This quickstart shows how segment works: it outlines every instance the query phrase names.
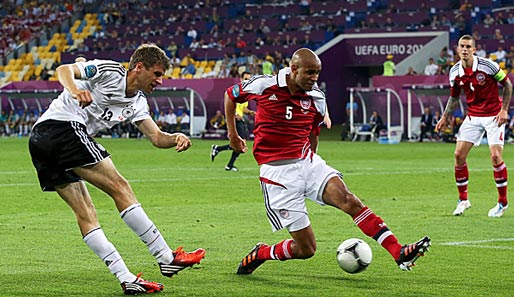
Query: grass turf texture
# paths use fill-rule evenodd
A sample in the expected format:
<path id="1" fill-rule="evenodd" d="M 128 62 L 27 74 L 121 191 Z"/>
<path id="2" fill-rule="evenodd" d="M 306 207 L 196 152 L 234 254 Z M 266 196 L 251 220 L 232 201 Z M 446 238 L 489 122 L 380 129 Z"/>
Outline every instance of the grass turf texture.
<path id="1" fill-rule="evenodd" d="M 171 280 L 161 276 L 157 264 L 146 248 L 121 220 L 110 197 L 88 185 L 104 231 L 117 248 L 133 273 L 144 272 L 143 278 L 164 283 L 165 289 L 159 296 L 374 296 L 511 296 L 512 265 L 514 257 L 514 208 L 498 219 L 488 218 L 486 213 L 496 202 L 497 193 L 493 179 L 487 146 L 473 149 L 469 157 L 470 179 L 469 191 L 472 207 L 461 217 L 451 216 L 458 199 L 453 176 L 453 144 L 429 143 L 402 143 L 398 145 L 381 145 L 373 142 L 338 142 L 337 131 L 323 131 L 319 152 L 329 164 L 342 171 L 349 188 L 384 220 L 402 243 L 414 242 L 426 234 L 432 237 L 433 245 L 426 257 L 420 259 L 412 272 L 400 271 L 388 253 L 375 242 L 361 233 L 348 216 L 331 207 L 320 207 L 309 201 L 308 207 L 318 244 L 316 256 L 308 260 L 268 261 L 251 276 L 239 276 L 235 274 L 240 259 L 258 242 L 276 243 L 289 236 L 285 230 L 273 234 L 266 217 L 258 180 L 258 167 L 250 154 L 242 155 L 237 162 L 240 172 L 227 172 L 223 169 L 230 156 L 230 152 L 222 152 L 212 164 L 209 155 L 211 144 L 223 145 L 225 141 L 194 140 L 191 150 L 178 154 L 173 150 L 156 150 L 146 140 L 122 139 L 98 139 L 111 154 L 118 169 L 130 182 L 140 202 L 173 249 L 182 244 L 187 251 L 202 247 L 207 250 L 206 257 L 197 268 L 183 271 Z M 0 276 L 2 280 L 0 296 L 121 296 L 122 292 L 117 281 L 105 266 L 83 242 L 71 210 L 55 193 L 44 193 L 40 191 L 27 149 L 27 138 L 2 138 L 0 142 L 0 202 Z M 344 240 L 351 237 L 363 238 L 373 249 L 373 262 L 365 272 L 355 275 L 346 274 L 339 268 L 335 259 L 336 248 Z M 514 170 L 511 144 L 506 144 L 505 163 Z"/>

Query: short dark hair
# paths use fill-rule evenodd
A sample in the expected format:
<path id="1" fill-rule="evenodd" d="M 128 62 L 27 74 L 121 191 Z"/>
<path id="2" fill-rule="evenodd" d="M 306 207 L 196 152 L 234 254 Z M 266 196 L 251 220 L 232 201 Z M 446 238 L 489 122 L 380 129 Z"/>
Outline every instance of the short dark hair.
<path id="1" fill-rule="evenodd" d="M 247 71 L 243 71 L 240 76 L 242 78 L 246 75 L 250 75 L 251 76 L 252 75 L 251 72 Z"/>
<path id="2" fill-rule="evenodd" d="M 154 44 L 141 44 L 135 51 L 132 55 L 130 59 L 129 66 L 129 70 L 133 70 L 136 66 L 137 63 L 142 62 L 145 68 L 147 69 L 156 65 L 161 65 L 166 71 L 171 67 L 171 63 L 169 58 L 163 50 Z"/>
<path id="3" fill-rule="evenodd" d="M 470 35 L 468 34 L 466 34 L 464 35 L 459 38 L 459 43 L 461 39 L 462 40 L 469 40 L 473 42 L 473 46 L 475 46 L 475 42 L 474 38 Z"/>

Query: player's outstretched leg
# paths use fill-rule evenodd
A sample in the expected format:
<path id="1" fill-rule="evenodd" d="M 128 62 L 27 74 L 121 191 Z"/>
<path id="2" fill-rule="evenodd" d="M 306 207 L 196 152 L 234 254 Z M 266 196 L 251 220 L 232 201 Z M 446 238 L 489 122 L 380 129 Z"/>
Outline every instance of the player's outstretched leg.
<path id="1" fill-rule="evenodd" d="M 396 261 L 400 269 L 407 271 L 410 270 L 412 266 L 415 266 L 415 262 L 420 256 L 424 256 L 424 253 L 428 251 L 428 250 L 431 245 L 430 237 L 426 236 L 414 243 L 405 245 L 401 248 L 401 252 L 399 257 Z"/>
<path id="2" fill-rule="evenodd" d="M 123 290 L 125 295 L 132 295 L 148 293 L 152 293 L 162 291 L 164 287 L 162 284 L 145 280 L 141 278 L 142 273 L 139 273 L 136 280 L 132 282 L 124 282 L 120 284 Z"/>
<path id="3" fill-rule="evenodd" d="M 184 252 L 181 246 L 173 252 L 174 260 L 169 264 L 159 263 L 161 274 L 168 277 L 171 277 L 179 272 L 184 269 L 200 263 L 200 262 L 204 257 L 206 252 L 204 249 L 200 248 L 192 252 Z"/>

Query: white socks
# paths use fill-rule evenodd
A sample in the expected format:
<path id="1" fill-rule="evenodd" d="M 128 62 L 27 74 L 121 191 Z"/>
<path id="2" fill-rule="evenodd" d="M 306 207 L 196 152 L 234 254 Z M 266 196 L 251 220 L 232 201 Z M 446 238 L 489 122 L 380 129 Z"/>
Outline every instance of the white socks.
<path id="1" fill-rule="evenodd" d="M 173 260 L 173 255 L 171 250 L 157 228 L 145 213 L 140 204 L 133 204 L 119 214 L 125 222 L 147 246 L 151 254 L 156 258 L 159 263 L 170 264 Z"/>
<path id="2" fill-rule="evenodd" d="M 94 252 L 108 267 L 111 273 L 115 275 L 121 283 L 126 282 L 132 282 L 136 280 L 136 276 L 131 273 L 128 269 L 120 255 L 112 243 L 108 241 L 102 229 L 98 228 L 92 230 L 86 234 L 83 238 L 84 241 Z"/>

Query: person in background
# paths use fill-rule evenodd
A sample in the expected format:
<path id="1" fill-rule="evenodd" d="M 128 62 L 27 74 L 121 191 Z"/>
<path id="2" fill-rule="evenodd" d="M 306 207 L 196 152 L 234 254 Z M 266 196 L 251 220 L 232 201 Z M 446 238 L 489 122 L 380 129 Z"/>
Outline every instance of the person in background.
<path id="1" fill-rule="evenodd" d="M 293 53 L 288 67 L 283 68 L 274 76 L 255 76 L 251 80 L 238 83 L 228 88 L 225 93 L 225 108 L 230 145 L 236 152 L 247 152 L 246 140 L 238 135 L 236 124 L 236 104 L 256 100 L 257 108 L 254 133 L 253 155 L 260 167 L 259 177 L 267 215 L 274 232 L 286 228 L 292 238 L 283 240 L 275 244 L 258 243 L 241 261 L 236 274 L 251 274 L 261 265 L 267 261 L 311 258 L 316 253 L 316 240 L 306 207 L 306 199 L 310 199 L 321 205 L 330 205 L 351 216 L 358 227 L 367 235 L 373 238 L 387 250 L 402 270 L 410 270 L 419 256 L 425 253 L 430 245 L 430 239 L 425 237 L 415 243 L 402 246 L 383 220 L 362 203 L 360 199 L 352 193 L 344 182 L 341 173 L 328 165 L 316 152 L 318 148 L 320 128 L 327 110 L 325 95 L 316 85 L 322 66 L 318 55 L 308 48 L 300 48 Z"/>
<path id="2" fill-rule="evenodd" d="M 248 139 L 249 135 L 248 127 L 244 118 L 244 114 L 255 116 L 255 111 L 248 109 L 248 102 L 237 104 L 236 117 L 236 125 L 239 135 L 244 139 Z M 222 146 L 212 145 L 210 154 L 211 158 L 211 162 L 213 162 L 218 154 L 222 151 L 228 150 L 232 151 L 231 157 L 225 168 L 226 171 L 238 171 L 238 168 L 234 166 L 235 162 L 239 156 L 241 152 L 234 151 L 230 144 L 227 144 Z M 241 81 L 248 81 L 251 77 L 251 73 L 247 72 L 243 72 L 241 75 Z"/>
<path id="3" fill-rule="evenodd" d="M 469 35 L 463 35 L 458 41 L 457 51 L 461 60 L 453 66 L 449 72 L 450 88 L 450 96 L 444 112 L 436 127 L 436 132 L 446 128 L 452 116 L 458 105 L 461 91 L 465 92 L 467 104 L 467 113 L 459 129 L 454 157 L 454 168 L 456 184 L 458 190 L 459 198 L 453 215 L 462 215 L 471 205 L 468 196 L 468 185 L 469 175 L 467 163 L 467 157 L 473 146 L 478 146 L 486 132 L 489 147 L 494 179 L 498 193 L 498 203 L 488 211 L 488 217 L 501 217 L 508 207 L 507 192 L 507 184 L 508 178 L 507 167 L 503 159 L 503 151 L 505 135 L 505 126 L 508 120 L 508 112 L 512 94 L 512 83 L 496 62 L 488 59 L 475 56 L 476 49 L 474 39 Z M 498 82 L 503 85 L 502 99 L 499 97 Z"/>
<path id="4" fill-rule="evenodd" d="M 383 76 L 394 76 L 395 74 L 396 69 L 395 64 L 393 60 L 393 55 L 389 54 L 386 56 L 386 60 L 383 64 Z"/>
<path id="5" fill-rule="evenodd" d="M 420 122 L 420 137 L 419 142 L 423 142 L 424 138 L 428 138 L 430 141 L 432 138 L 432 133 L 434 129 L 433 122 L 433 117 L 432 112 L 430 107 L 424 107 L 424 112 L 421 117 Z"/>
<path id="6" fill-rule="evenodd" d="M 411 66 L 409 66 L 407 71 L 405 75 L 409 75 L 413 76 L 418 75 L 417 71 Z"/>
<path id="7" fill-rule="evenodd" d="M 55 191 L 68 204 L 75 214 L 85 244 L 104 262 L 111 273 L 118 279 L 125 294 L 153 293 L 163 290 L 162 284 L 141 279 L 141 274 L 135 275 L 130 272 L 120 254 L 111 242 L 106 237 L 97 217 L 97 213 L 85 181 L 103 191 L 112 198 L 122 220 L 139 238 L 155 258 L 162 275 L 171 277 L 180 271 L 199 263 L 206 253 L 203 248 L 187 254 L 180 247 L 173 251 L 168 245 L 159 230 L 150 219 L 137 199 L 128 181 L 118 172 L 108 152 L 91 137 L 101 130 L 110 128 L 126 120 L 130 120 L 156 148 L 170 148 L 175 147 L 177 152 L 186 151 L 191 145 L 190 139 L 182 133 L 169 134 L 160 130 L 149 114 L 145 93 L 150 95 L 157 86 L 162 84 L 162 78 L 165 72 L 170 66 L 170 62 L 164 51 L 155 45 L 143 44 L 131 55 L 128 71 L 119 63 L 109 60 L 94 60 L 62 65 L 57 68 L 57 77 L 65 90 L 51 103 L 49 108 L 36 122 L 31 132 L 29 140 L 29 149 L 42 191 Z"/>
<path id="8" fill-rule="evenodd" d="M 429 75 L 430 76 L 435 75 L 438 73 L 439 67 L 434 63 L 434 59 L 433 58 L 429 58 L 428 63 L 425 67 L 424 72 L 425 75 Z"/>
<path id="9" fill-rule="evenodd" d="M 226 129 L 226 123 L 224 114 L 220 111 L 222 110 L 217 110 L 215 115 L 210 119 L 210 124 L 211 128 L 216 129 Z"/>

